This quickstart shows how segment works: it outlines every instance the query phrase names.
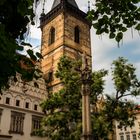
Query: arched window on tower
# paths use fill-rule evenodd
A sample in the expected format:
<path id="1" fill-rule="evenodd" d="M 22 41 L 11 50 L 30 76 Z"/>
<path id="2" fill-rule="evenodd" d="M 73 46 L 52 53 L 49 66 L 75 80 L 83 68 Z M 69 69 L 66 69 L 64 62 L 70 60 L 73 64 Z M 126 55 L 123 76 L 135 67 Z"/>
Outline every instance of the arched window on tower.
<path id="1" fill-rule="evenodd" d="M 80 31 L 78 26 L 77 25 L 74 29 L 74 40 L 76 43 L 80 43 Z"/>
<path id="2" fill-rule="evenodd" d="M 49 44 L 50 46 L 53 42 L 54 44 L 55 38 L 55 28 L 53 27 L 51 27 L 49 34 Z"/>

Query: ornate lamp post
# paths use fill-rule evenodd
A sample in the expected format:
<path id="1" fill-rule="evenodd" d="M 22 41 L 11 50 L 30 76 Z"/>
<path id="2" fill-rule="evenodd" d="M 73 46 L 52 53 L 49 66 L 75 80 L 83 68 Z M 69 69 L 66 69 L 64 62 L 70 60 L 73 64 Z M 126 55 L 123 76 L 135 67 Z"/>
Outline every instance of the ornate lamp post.
<path id="1" fill-rule="evenodd" d="M 92 136 L 91 123 L 91 115 L 90 110 L 91 112 L 90 105 L 90 88 L 89 84 L 90 86 L 91 76 L 91 70 L 89 69 L 87 60 L 86 55 L 83 55 L 82 62 L 81 78 L 82 82 L 82 87 L 81 91 L 82 97 L 82 128 L 83 126 L 82 131 L 82 140 L 93 140 Z"/>

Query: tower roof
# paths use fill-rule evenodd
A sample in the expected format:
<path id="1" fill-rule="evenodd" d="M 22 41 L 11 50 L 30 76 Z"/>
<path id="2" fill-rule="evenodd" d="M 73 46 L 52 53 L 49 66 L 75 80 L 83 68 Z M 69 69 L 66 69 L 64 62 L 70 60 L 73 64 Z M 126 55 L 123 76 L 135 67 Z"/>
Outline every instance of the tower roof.
<path id="1" fill-rule="evenodd" d="M 53 9 L 58 5 L 63 2 L 65 2 L 72 5 L 73 6 L 77 8 L 78 8 L 78 6 L 76 2 L 74 1 L 76 0 L 54 0 L 53 4 L 51 9 Z"/>
<path id="2" fill-rule="evenodd" d="M 78 19 L 82 20 L 84 22 L 90 26 L 91 26 L 91 23 L 86 19 L 87 15 L 87 14 L 80 10 L 78 7 L 77 2 L 76 4 L 75 0 L 54 0 L 53 5 L 51 11 L 46 14 L 42 14 L 40 18 L 40 25 L 41 29 L 42 27 L 53 19 L 62 12 L 64 12 L 64 11 L 77 18 Z"/>

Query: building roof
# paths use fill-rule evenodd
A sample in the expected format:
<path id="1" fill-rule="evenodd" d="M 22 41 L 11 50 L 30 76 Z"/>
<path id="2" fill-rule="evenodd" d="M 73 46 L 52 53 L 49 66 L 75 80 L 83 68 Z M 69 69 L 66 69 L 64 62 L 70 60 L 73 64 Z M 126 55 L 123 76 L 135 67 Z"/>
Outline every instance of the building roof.
<path id="1" fill-rule="evenodd" d="M 75 0 L 54 0 L 53 4 L 51 9 L 53 9 L 58 5 L 63 2 L 70 4 L 75 7 L 79 9 L 77 3 L 76 4 Z"/>
<path id="2" fill-rule="evenodd" d="M 52 20 L 62 12 L 64 12 L 64 11 L 75 17 L 80 20 L 87 24 L 91 27 L 91 22 L 90 22 L 86 19 L 87 15 L 87 14 L 80 10 L 76 2 L 74 1 L 76 0 L 54 0 L 54 1 L 51 11 L 46 14 L 42 14 L 40 18 L 40 28 L 43 29 L 41 28 Z"/>

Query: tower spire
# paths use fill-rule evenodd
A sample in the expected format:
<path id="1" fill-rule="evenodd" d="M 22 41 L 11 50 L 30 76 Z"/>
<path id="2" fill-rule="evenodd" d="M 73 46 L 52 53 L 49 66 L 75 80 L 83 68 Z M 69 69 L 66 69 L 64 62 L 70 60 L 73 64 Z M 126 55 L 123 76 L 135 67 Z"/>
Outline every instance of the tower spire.
<path id="1" fill-rule="evenodd" d="M 78 6 L 76 2 L 74 1 L 76 0 L 54 0 L 53 4 L 51 9 L 54 9 L 58 4 L 59 6 L 59 4 L 64 2 L 73 6 L 77 8 L 78 8 Z"/>
<path id="2" fill-rule="evenodd" d="M 42 14 L 44 14 L 45 6 L 45 0 L 43 1 L 43 5 Z"/>
<path id="3" fill-rule="evenodd" d="M 45 9 L 45 0 L 44 0 L 42 6 L 42 10 L 41 17 L 44 17 L 45 15 L 45 11 L 44 13 Z"/>
<path id="4" fill-rule="evenodd" d="M 90 11 L 90 1 L 88 0 L 88 11 Z"/>

